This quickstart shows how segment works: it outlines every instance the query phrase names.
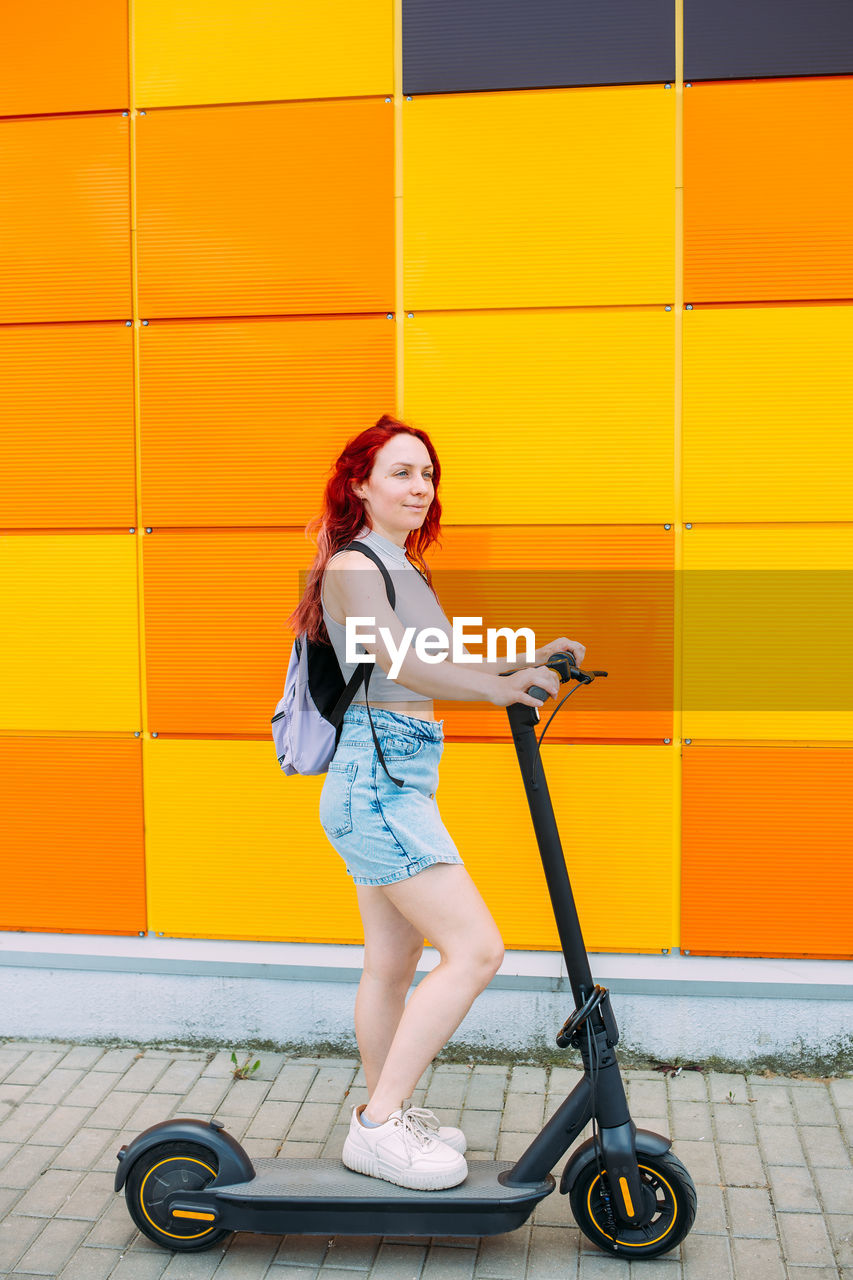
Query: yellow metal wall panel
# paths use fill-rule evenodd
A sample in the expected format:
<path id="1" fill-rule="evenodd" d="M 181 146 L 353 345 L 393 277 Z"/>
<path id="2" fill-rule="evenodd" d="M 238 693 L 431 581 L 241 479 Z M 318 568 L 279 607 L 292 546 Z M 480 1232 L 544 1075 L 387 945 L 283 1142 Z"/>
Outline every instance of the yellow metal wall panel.
<path id="1" fill-rule="evenodd" d="M 435 95 L 403 102 L 404 302 L 407 309 L 672 303 L 674 294 L 674 162 L 675 94 L 660 85 Z"/>
<path id="2" fill-rule="evenodd" d="M 706 307 L 684 312 L 683 459 L 684 514 L 688 521 L 828 521 L 853 519 L 853 436 L 848 428 L 853 418 L 853 306 L 832 304 L 823 306 L 774 306 Z"/>
<path id="3" fill-rule="evenodd" d="M 716 747 L 689 749 L 684 757 L 682 946 L 696 953 L 853 959 L 853 751 L 830 747 L 777 747 Z"/>
<path id="4" fill-rule="evenodd" d="M 155 322 L 140 330 L 140 356 L 143 524 L 160 526 L 303 525 L 316 513 L 322 496 L 323 475 L 346 441 L 395 406 L 395 325 L 382 317 L 315 317 Z"/>
<path id="5" fill-rule="evenodd" d="M 292 638 L 284 622 L 300 598 L 300 573 L 309 567 L 316 547 L 301 532 L 156 530 L 144 539 L 144 593 L 148 718 L 151 729 L 158 732 L 270 735 L 270 715 L 283 689 Z"/>
<path id="6" fill-rule="evenodd" d="M 0 522 L 4 528 L 132 527 L 136 522 L 132 330 L 120 322 L 102 324 L 3 325 L 0 330 Z"/>
<path id="7" fill-rule="evenodd" d="M 393 93 L 393 0 L 326 0 L 308 5 L 254 0 L 134 0 L 136 99 L 142 107 L 291 99 L 349 97 Z"/>
<path id="8" fill-rule="evenodd" d="M 144 748 L 148 910 L 151 930 L 172 935 L 362 944 L 363 936 L 355 890 L 342 861 L 325 836 L 317 817 L 323 776 L 285 778 L 275 760 L 271 743 L 223 741 L 147 740 Z"/>
<path id="9" fill-rule="evenodd" d="M 563 636 L 586 645 L 585 666 L 610 673 L 573 698 L 550 725 L 548 739 L 662 739 L 673 736 L 673 576 L 674 534 L 660 526 L 593 525 L 529 526 L 509 525 L 444 527 L 441 549 L 428 557 L 436 591 L 447 617 L 483 617 L 483 627 L 531 627 L 538 646 Z M 446 738 L 510 738 L 505 710 L 488 704 L 435 700 L 435 717 L 444 719 Z M 467 644 L 470 651 L 485 653 L 485 645 Z M 544 709 L 549 716 L 557 704 L 551 701 Z M 497 656 L 507 654 L 502 643 Z"/>
<path id="10" fill-rule="evenodd" d="M 698 526 L 684 533 L 684 597 L 683 734 L 691 739 L 816 740 L 853 740 L 853 674 L 849 660 L 853 647 L 853 593 L 850 588 L 853 565 L 853 526 L 840 524 L 811 525 Z"/>
<path id="11" fill-rule="evenodd" d="M 405 412 L 407 420 L 428 430 L 442 461 L 441 498 L 444 522 L 456 525 L 667 522 L 674 518 L 674 313 L 661 309 L 597 309 L 421 314 L 405 321 Z M 525 441 L 543 443 L 541 466 L 531 465 L 527 483 L 519 483 L 519 462 Z"/>
<path id="12" fill-rule="evenodd" d="M 853 298 L 853 168 L 848 161 L 853 124 L 853 76 L 787 78 L 696 84 L 684 92 L 684 295 L 687 302 Z"/>
<path id="13" fill-rule="evenodd" d="M 669 747 L 548 745 L 546 740 L 541 753 L 587 948 L 593 951 L 653 952 L 677 944 L 676 755 Z M 494 917 L 508 949 L 560 950 L 559 942 L 515 749 L 511 744 L 446 744 L 437 799 L 443 820 Z"/>
<path id="14" fill-rule="evenodd" d="M 119 114 L 0 120 L 0 321 L 123 319 L 131 316 L 129 118 Z"/>
<path id="15" fill-rule="evenodd" d="M 289 313 L 394 311 L 394 194 L 393 106 L 380 99 L 153 110 L 137 119 L 138 266 L 140 312 L 143 317 L 271 315 Z"/>
<path id="16" fill-rule="evenodd" d="M 285 780 L 260 743 L 160 740 L 145 743 L 147 866 L 149 928 L 171 935 L 349 943 L 364 941 L 355 892 L 341 859 L 324 837 L 317 814 L 323 777 Z M 567 862 L 588 944 L 592 950 L 654 951 L 675 945 L 674 752 L 649 748 L 545 748 L 543 753 Z M 514 748 L 506 746 L 447 744 L 438 798 L 443 820 L 496 919 L 508 948 L 560 949 Z M 601 866 L 609 867 L 606 892 L 602 891 Z M 500 815 L 489 797 L 501 794 Z M 623 803 L 612 805 L 614 783 Z M 590 803 L 577 806 L 581 791 Z"/>
<path id="17" fill-rule="evenodd" d="M 135 535 L 80 532 L 73 534 L 10 534 L 0 539 L 0 730 L 52 732 L 137 731 L 141 726 L 136 549 Z"/>
<path id="18" fill-rule="evenodd" d="M 128 61 L 128 0 L 86 0 L 85 4 L 73 5 L 64 0 L 42 0 L 36 5 L 8 3 L 3 5 L 2 42 L 0 46 L 0 116 L 128 108 L 129 104 Z"/>
<path id="19" fill-rule="evenodd" d="M 3 883 L 0 898 L 0 929 L 73 933 L 134 934 L 146 929 L 142 800 L 141 741 L 133 738 L 37 737 L 0 737 L 0 846 L 3 850 Z M 54 722 L 66 729 L 62 707 Z"/>

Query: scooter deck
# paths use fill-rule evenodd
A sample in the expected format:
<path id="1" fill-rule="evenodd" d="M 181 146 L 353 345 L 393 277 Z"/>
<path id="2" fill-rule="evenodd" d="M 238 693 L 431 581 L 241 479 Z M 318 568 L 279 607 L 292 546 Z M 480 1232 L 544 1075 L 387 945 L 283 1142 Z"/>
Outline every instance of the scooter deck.
<path id="1" fill-rule="evenodd" d="M 515 1229 L 527 1219 L 537 1203 L 552 1191 L 556 1184 L 550 1173 L 542 1183 L 506 1187 L 498 1181 L 498 1175 L 513 1168 L 513 1161 L 468 1161 L 468 1175 L 463 1182 L 445 1190 L 417 1191 L 350 1170 L 338 1160 L 296 1158 L 254 1159 L 256 1177 L 246 1182 L 207 1188 L 191 1197 L 201 1206 L 202 1201 L 215 1204 L 219 1225 L 230 1229 L 277 1233 L 369 1235 L 403 1233 L 411 1234 L 459 1236 L 498 1234 Z"/>

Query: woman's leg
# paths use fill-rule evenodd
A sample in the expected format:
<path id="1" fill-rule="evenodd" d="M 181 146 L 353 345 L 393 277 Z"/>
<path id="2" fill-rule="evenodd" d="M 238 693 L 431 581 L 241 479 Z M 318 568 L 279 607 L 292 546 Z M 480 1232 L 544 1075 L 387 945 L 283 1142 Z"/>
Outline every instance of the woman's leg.
<path id="1" fill-rule="evenodd" d="M 365 941 L 364 968 L 355 1003 L 355 1027 L 369 1098 L 372 1096 L 405 1006 L 405 1002 L 424 943 L 423 934 L 400 913 L 381 887 L 356 885 L 359 909 L 363 925 Z"/>
<path id="2" fill-rule="evenodd" d="M 412 1095 L 421 1075 L 463 1020 L 471 1005 L 500 967 L 505 950 L 496 923 L 466 869 L 458 864 L 434 864 L 413 877 L 380 888 L 421 938 L 427 937 L 440 954 L 440 962 L 418 985 L 405 1005 L 378 1078 L 371 1091 L 365 1114 L 368 1120 L 383 1122 Z"/>

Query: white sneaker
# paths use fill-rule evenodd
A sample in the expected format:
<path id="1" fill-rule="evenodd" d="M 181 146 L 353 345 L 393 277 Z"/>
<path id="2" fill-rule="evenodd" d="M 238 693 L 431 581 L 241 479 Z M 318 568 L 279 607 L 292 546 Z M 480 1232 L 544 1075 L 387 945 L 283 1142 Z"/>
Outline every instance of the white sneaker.
<path id="1" fill-rule="evenodd" d="M 408 1109 L 414 1118 L 418 1120 L 426 1131 L 458 1152 L 464 1155 L 467 1149 L 467 1141 L 462 1130 L 456 1127 L 441 1125 L 432 1111 L 422 1108 L 410 1107 Z M 404 1100 L 403 1106 L 404 1110 L 408 1100 Z"/>
<path id="2" fill-rule="evenodd" d="M 401 1108 L 393 1112 L 384 1124 L 369 1129 L 358 1119 L 366 1104 L 353 1107 L 349 1133 L 343 1147 L 342 1160 L 348 1168 L 415 1190 L 434 1190 L 450 1188 L 465 1180 L 468 1172 L 465 1157 L 428 1132 L 416 1117 Z"/>

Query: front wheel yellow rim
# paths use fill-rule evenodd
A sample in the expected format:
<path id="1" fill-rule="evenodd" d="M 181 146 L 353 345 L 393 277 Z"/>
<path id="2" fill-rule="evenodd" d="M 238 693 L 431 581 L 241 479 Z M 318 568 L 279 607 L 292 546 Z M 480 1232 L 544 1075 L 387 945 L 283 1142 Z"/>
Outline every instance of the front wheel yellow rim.
<path id="1" fill-rule="evenodd" d="M 639 1241 L 631 1241 L 612 1236 L 602 1228 L 592 1208 L 592 1195 L 601 1177 L 600 1172 L 590 1185 L 587 1196 L 586 1205 L 589 1218 L 599 1232 L 608 1240 L 615 1243 L 624 1248 L 643 1248 L 650 1247 L 659 1243 L 672 1231 L 679 1216 L 678 1201 L 672 1186 L 660 1172 L 642 1164 L 639 1164 L 640 1171 L 649 1174 L 651 1178 L 665 1187 L 672 1207 L 672 1215 L 665 1230 L 655 1237 L 647 1237 Z"/>

